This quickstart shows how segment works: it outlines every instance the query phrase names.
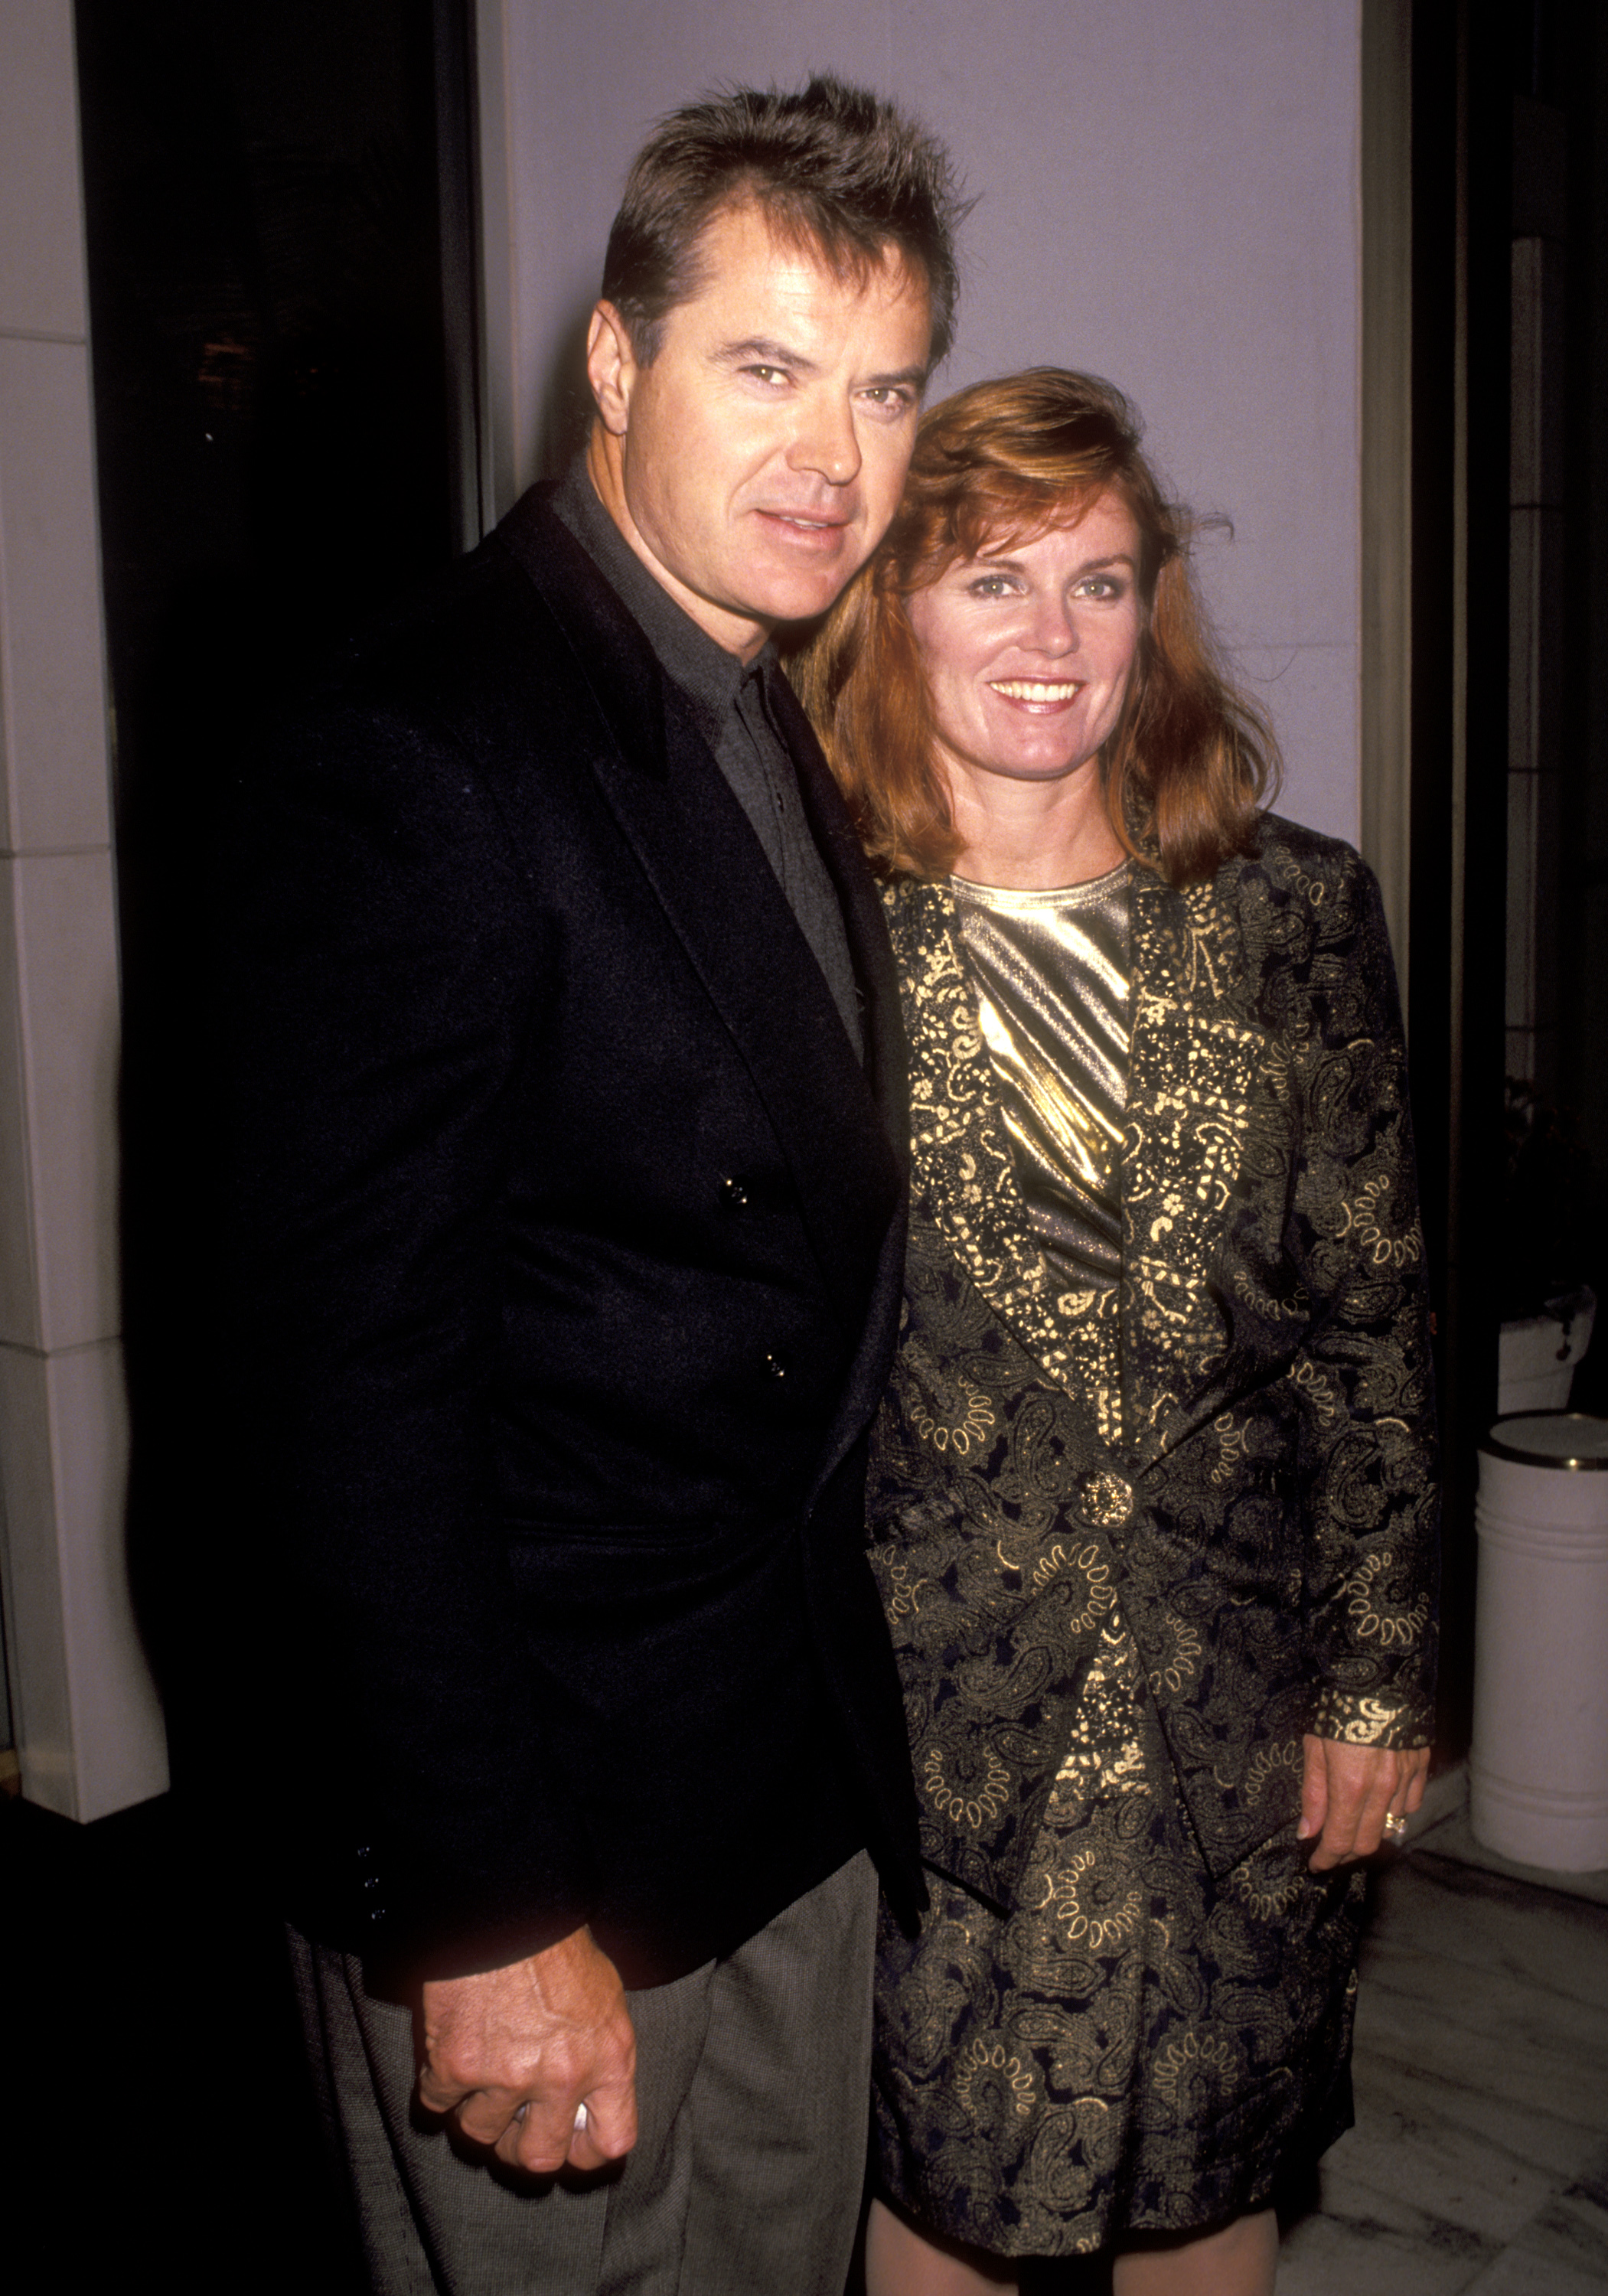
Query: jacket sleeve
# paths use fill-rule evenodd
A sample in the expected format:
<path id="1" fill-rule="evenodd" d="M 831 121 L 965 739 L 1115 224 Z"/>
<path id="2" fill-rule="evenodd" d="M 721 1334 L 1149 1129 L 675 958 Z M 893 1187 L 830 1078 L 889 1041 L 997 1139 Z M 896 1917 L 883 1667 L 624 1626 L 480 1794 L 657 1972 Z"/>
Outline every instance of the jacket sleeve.
<path id="1" fill-rule="evenodd" d="M 1372 872 L 1343 848 L 1343 858 L 1302 879 L 1301 894 L 1311 904 L 1315 928 L 1296 1004 L 1292 1063 L 1300 1128 L 1288 1234 L 1312 1311 L 1307 1336 L 1291 1368 L 1299 1406 L 1298 1478 L 1304 1520 L 1304 1611 L 1310 1660 L 1319 1685 L 1313 1730 L 1346 1742 L 1402 1748 L 1430 1742 L 1433 1713 L 1438 1520 L 1435 1420 L 1424 1251 L 1419 1218 L 1399 1007 L 1382 908 Z"/>
<path id="2" fill-rule="evenodd" d="M 585 1831 L 544 1744 L 542 1688 L 517 1629 L 505 1553 L 489 1508 L 493 1384 L 500 1324 L 505 1185 L 519 1079 L 550 967 L 537 909 L 495 806 L 451 740 L 420 719 L 349 701 L 304 720 L 246 789 L 233 894 L 226 1280 L 231 1298 L 238 1456 L 257 1529 L 254 1697 L 288 1709 L 290 1766 L 283 1820 L 294 1913 L 324 1935 L 435 1975 L 498 1965 L 554 1941 L 588 1916 Z"/>

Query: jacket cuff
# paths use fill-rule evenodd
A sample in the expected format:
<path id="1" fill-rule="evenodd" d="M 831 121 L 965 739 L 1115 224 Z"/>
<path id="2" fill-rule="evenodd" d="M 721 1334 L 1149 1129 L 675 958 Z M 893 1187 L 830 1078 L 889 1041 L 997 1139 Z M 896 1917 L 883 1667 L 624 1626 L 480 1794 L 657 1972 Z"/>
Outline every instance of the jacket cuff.
<path id="1" fill-rule="evenodd" d="M 1422 1702 L 1405 1697 L 1365 1696 L 1325 1688 L 1318 1699 L 1309 1730 L 1317 1736 L 1350 1744 L 1378 1746 L 1393 1751 L 1423 1748 L 1432 1743 L 1432 1716 Z"/>

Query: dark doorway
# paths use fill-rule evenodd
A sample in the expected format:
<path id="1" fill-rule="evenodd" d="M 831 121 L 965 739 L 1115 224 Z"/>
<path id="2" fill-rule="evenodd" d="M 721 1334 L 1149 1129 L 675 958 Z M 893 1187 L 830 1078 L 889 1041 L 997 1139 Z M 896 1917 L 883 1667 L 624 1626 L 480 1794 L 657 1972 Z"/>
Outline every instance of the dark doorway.
<path id="1" fill-rule="evenodd" d="M 13 1801 L 0 1808 L 12 1882 L 4 1909 L 28 2082 L 6 2152 L 18 2207 L 33 2216 L 53 2282 L 77 2288 L 119 2281 L 132 2265 L 165 2290 L 338 2292 L 359 2284 L 332 2207 L 292 2027 L 279 1931 L 236 1855 L 250 1827 L 229 1748 L 243 1725 L 227 1681 L 231 1624 L 216 1562 L 233 1534 L 231 1463 L 211 1437 L 207 1078 L 214 862 L 235 757 L 344 629 L 449 562 L 474 522 L 471 283 L 467 15 L 460 0 L 78 0 L 77 17 L 95 420 L 115 761 L 126 1026 L 124 1085 L 126 1322 L 135 1442 L 129 1550 L 170 1718 L 174 1794 L 85 1829 Z"/>
<path id="2" fill-rule="evenodd" d="M 469 171 L 467 19 L 458 0 L 78 0 L 78 29 L 94 403 L 114 742 L 124 996 L 124 1274 L 135 1447 L 131 1550 L 146 1594 L 145 1620 L 168 1660 L 189 1641 L 185 1587 L 153 1577 L 175 1553 L 176 1500 L 187 1485 L 199 1509 L 216 1508 L 229 1467 L 208 1452 L 209 1037 L 227 1024 L 211 1004 L 212 889 L 237 766 L 287 689 L 299 685 L 350 628 L 448 562 L 464 538 L 464 473 L 475 466 L 456 347 L 473 340 L 463 307 L 472 269 L 463 245 Z"/>
<path id="3" fill-rule="evenodd" d="M 1454 1759 L 1469 1745 L 1473 1674 L 1476 1447 L 1497 1412 L 1498 1325 L 1582 1284 L 1608 1292 L 1608 151 L 1600 125 L 1608 72 L 1608 26 L 1589 0 L 1532 0 L 1508 11 L 1420 4 L 1413 9 L 1414 399 L 1411 1041 L 1426 1230 L 1439 1307 L 1447 1496 L 1440 1753 Z M 1608 1410 L 1608 1327 L 1576 1374 L 1572 1408 Z"/>

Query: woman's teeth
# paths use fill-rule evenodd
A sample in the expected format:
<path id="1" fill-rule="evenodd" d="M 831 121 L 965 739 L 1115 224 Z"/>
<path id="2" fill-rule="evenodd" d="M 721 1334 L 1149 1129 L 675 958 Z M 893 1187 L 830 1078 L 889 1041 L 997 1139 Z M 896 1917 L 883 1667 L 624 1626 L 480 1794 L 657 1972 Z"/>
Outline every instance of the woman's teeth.
<path id="1" fill-rule="evenodd" d="M 991 682 L 993 689 L 1005 698 L 1032 702 L 1064 701 L 1073 699 L 1080 687 L 1081 681 L 1054 682 L 1016 679 Z"/>

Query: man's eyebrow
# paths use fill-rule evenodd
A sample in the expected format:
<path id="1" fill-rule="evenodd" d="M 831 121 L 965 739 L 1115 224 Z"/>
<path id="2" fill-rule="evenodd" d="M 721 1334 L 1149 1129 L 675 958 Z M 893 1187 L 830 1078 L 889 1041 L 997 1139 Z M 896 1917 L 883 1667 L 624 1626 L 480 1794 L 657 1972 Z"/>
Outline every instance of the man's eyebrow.
<path id="1" fill-rule="evenodd" d="M 771 339 L 749 338 L 719 346 L 714 356 L 718 363 L 735 365 L 748 360 L 782 367 L 800 375 L 813 376 L 821 371 L 817 364 L 799 351 Z M 929 374 L 925 366 L 920 365 L 866 378 L 862 388 L 910 387 L 919 391 L 924 388 Z"/>
<path id="2" fill-rule="evenodd" d="M 774 340 L 750 338 L 720 346 L 715 355 L 718 360 L 726 363 L 752 360 L 787 368 L 795 373 L 812 374 L 819 371 L 816 364 L 800 352 Z"/>

